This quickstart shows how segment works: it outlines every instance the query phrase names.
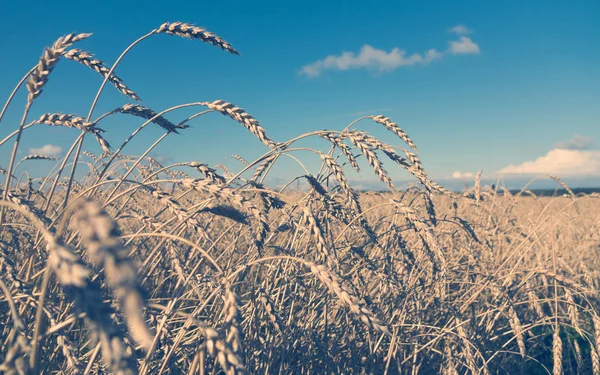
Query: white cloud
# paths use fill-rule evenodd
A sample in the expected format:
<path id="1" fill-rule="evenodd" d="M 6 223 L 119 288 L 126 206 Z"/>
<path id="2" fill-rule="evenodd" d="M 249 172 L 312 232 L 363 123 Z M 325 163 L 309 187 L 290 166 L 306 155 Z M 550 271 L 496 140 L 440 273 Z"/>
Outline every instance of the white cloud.
<path id="1" fill-rule="evenodd" d="M 38 148 L 30 148 L 29 150 L 29 154 L 48 156 L 54 157 L 58 156 L 62 153 L 63 149 L 59 146 L 54 145 L 50 144 L 47 144 L 43 146 Z"/>
<path id="2" fill-rule="evenodd" d="M 449 32 L 459 35 L 468 35 L 472 33 L 472 30 L 471 30 L 464 25 L 460 24 L 449 29 Z"/>
<path id="3" fill-rule="evenodd" d="M 474 174 L 470 172 L 466 172 L 456 171 L 452 173 L 452 177 L 455 179 L 467 179 L 474 178 Z"/>
<path id="4" fill-rule="evenodd" d="M 576 133 L 575 132 L 572 139 L 568 140 L 568 141 L 556 143 L 554 147 L 558 149 L 577 150 L 583 150 L 590 149 L 595 143 L 593 139 L 594 138 L 582 136 Z"/>
<path id="5" fill-rule="evenodd" d="M 558 148 L 551 150 L 545 155 L 538 158 L 532 161 L 527 161 L 519 165 L 510 165 L 498 171 L 499 174 L 518 175 L 545 175 L 552 174 L 560 177 L 567 176 L 600 176 L 600 151 L 596 150 L 581 150 Z"/>
<path id="6" fill-rule="evenodd" d="M 444 51 L 439 51 L 434 48 L 430 49 L 423 53 L 415 53 L 408 55 L 406 51 L 396 47 L 387 52 L 367 44 L 363 45 L 358 53 L 346 51 L 338 55 L 330 55 L 313 63 L 303 66 L 299 72 L 300 75 L 305 75 L 309 77 L 316 77 L 326 70 L 340 70 L 367 69 L 379 72 L 385 72 L 392 71 L 400 67 L 422 64 L 427 64 L 433 61 L 440 59 L 447 54 L 457 55 L 460 54 L 478 54 L 480 50 L 478 45 L 469 38 L 462 35 L 457 41 L 449 41 L 449 47 Z"/>
<path id="7" fill-rule="evenodd" d="M 475 43 L 468 37 L 462 35 L 458 41 L 453 41 L 449 42 L 450 45 L 448 49 L 449 52 L 454 55 L 461 54 L 479 54 L 480 50 L 479 46 Z"/>
<path id="8" fill-rule="evenodd" d="M 301 69 L 300 73 L 312 77 L 317 76 L 324 70 L 328 69 L 347 70 L 365 68 L 376 70 L 381 72 L 390 71 L 402 66 L 408 66 L 416 64 L 425 64 L 441 57 L 443 54 L 432 48 L 424 54 L 417 53 L 407 56 L 405 51 L 398 48 L 394 48 L 389 52 L 365 44 L 358 54 L 351 52 L 343 52 L 340 56 L 332 55 L 326 57 L 326 58 L 305 66 Z"/>

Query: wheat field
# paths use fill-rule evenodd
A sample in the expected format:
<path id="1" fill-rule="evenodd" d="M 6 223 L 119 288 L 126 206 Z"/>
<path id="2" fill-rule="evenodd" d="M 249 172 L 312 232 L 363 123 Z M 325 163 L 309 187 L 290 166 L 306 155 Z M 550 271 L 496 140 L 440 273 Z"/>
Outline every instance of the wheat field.
<path id="1" fill-rule="evenodd" d="M 525 188 L 515 195 L 501 186 L 483 186 L 478 174 L 472 188 L 456 194 L 429 179 L 412 140 L 401 127 L 383 114 L 368 115 L 336 130 L 315 130 L 286 141 L 273 141 L 260 123 L 243 109 L 224 100 L 187 103 L 160 111 L 137 104 L 140 98 L 115 72 L 129 50 L 157 34 L 187 38 L 239 54 L 228 42 L 205 29 L 182 22 L 162 24 L 130 45 L 111 67 L 75 45 L 92 34 L 67 34 L 54 42 L 16 86 L 0 114 L 0 121 L 16 96 L 26 92 L 27 99 L 20 124 L 0 144 L 12 148 L 10 160 L 2 161 L 4 180 L 0 205 L 0 372 L 7 374 L 444 374 L 600 374 L 599 201 L 595 195 L 576 195 L 557 177 L 553 177 L 567 195 L 541 198 Z M 233 170 L 187 159 L 166 166 L 148 155 L 169 135 L 186 132 L 189 121 L 216 111 L 249 130 L 248 137 L 263 144 L 267 152 L 252 162 L 237 154 L 239 169 Z M 87 115 L 48 113 L 32 120 L 28 114 L 58 63 L 82 64 L 98 73 L 103 81 Z M 18 159 L 21 137 L 30 137 L 40 125 L 66 127 L 79 136 L 62 158 L 31 154 Z M 322 165 L 277 188 L 265 182 L 279 160 L 300 151 L 316 154 Z M 110 146 L 101 121 L 116 114 L 126 115 L 135 128 L 129 137 Z M 142 155 L 127 156 L 127 144 L 151 123 L 165 131 Z M 346 174 L 353 169 L 375 176 L 390 188 L 385 192 L 358 192 Z M 110 85 L 124 95 L 125 105 L 98 116 L 93 110 Z M 398 189 L 382 164 L 402 167 L 415 182 L 409 189 Z M 388 144 L 362 130 L 366 121 L 393 132 L 396 144 Z M 26 172 L 31 163 L 55 163 L 46 176 L 35 177 Z M 320 150 L 297 146 L 305 138 L 319 138 L 330 146 Z M 198 111 L 180 123 L 170 121 L 182 107 Z M 105 152 L 96 155 L 82 147 L 85 138 L 94 140 Z"/>

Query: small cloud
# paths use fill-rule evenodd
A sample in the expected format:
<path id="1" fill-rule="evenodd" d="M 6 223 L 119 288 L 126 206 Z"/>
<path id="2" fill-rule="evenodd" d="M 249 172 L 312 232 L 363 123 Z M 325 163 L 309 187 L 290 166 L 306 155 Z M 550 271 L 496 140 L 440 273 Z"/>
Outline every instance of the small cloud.
<path id="1" fill-rule="evenodd" d="M 568 141 L 556 143 L 554 147 L 558 149 L 575 150 L 586 150 L 591 148 L 595 143 L 593 139 L 594 138 L 582 136 L 576 133 L 575 132 L 572 139 L 568 140 Z"/>
<path id="2" fill-rule="evenodd" d="M 38 155 L 48 156 L 52 157 L 56 157 L 61 155 L 63 150 L 60 146 L 53 145 L 51 144 L 47 144 L 43 146 L 38 148 L 30 148 L 29 150 L 29 154 Z"/>
<path id="3" fill-rule="evenodd" d="M 358 54 L 351 52 L 344 52 L 340 55 L 331 55 L 314 63 L 305 66 L 301 69 L 299 74 L 314 77 L 320 75 L 323 71 L 328 69 L 347 70 L 366 68 L 382 72 L 394 70 L 399 67 L 420 64 L 426 64 L 436 59 L 440 58 L 442 54 L 434 49 L 431 49 L 424 54 L 417 54 L 407 55 L 405 51 L 398 48 L 394 48 L 388 52 L 365 44 Z"/>
<path id="4" fill-rule="evenodd" d="M 462 54 L 479 54 L 480 50 L 479 46 L 475 43 L 468 37 L 462 35 L 458 41 L 451 41 L 448 50 L 451 54 L 455 55 Z"/>
<path id="5" fill-rule="evenodd" d="M 473 173 L 469 172 L 466 172 L 456 171 L 452 173 L 452 177 L 455 179 L 467 179 L 474 178 L 475 175 Z"/>
<path id="6" fill-rule="evenodd" d="M 465 26 L 466 25 L 459 24 L 449 29 L 449 32 L 459 35 L 468 35 L 472 33 L 473 31 Z"/>
<path id="7" fill-rule="evenodd" d="M 556 148 L 551 150 L 545 155 L 538 158 L 532 161 L 527 161 L 518 165 L 510 165 L 498 171 L 499 174 L 512 175 L 547 175 L 551 174 L 561 176 L 596 176 L 600 175 L 600 151 L 594 150 L 584 150 Z"/>
<path id="8" fill-rule="evenodd" d="M 358 53 L 346 51 L 338 55 L 333 54 L 315 62 L 304 66 L 300 69 L 299 74 L 314 77 L 319 76 L 324 70 L 341 70 L 343 71 L 361 69 L 366 69 L 382 73 L 392 71 L 402 67 L 417 65 L 424 65 L 434 61 L 442 59 L 447 54 L 455 55 L 464 54 L 478 54 L 480 50 L 478 45 L 468 37 L 462 36 L 458 40 L 449 42 L 448 48 L 444 51 L 440 51 L 434 48 L 429 49 L 423 53 L 414 53 L 409 55 L 406 51 L 397 47 L 393 48 L 389 51 L 377 48 L 367 44 L 363 45 Z M 463 28 L 453 32 L 459 34 L 465 34 L 468 29 L 460 24 L 450 30 L 452 30 L 460 26 Z"/>
<path id="9" fill-rule="evenodd" d="M 160 154 L 152 153 L 149 156 L 156 161 L 162 165 L 171 164 L 173 163 L 173 158 Z"/>

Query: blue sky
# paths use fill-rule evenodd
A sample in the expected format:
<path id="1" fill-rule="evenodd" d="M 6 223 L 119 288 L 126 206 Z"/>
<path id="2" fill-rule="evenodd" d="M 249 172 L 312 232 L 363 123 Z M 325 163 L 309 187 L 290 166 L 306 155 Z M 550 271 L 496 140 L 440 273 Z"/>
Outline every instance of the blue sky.
<path id="1" fill-rule="evenodd" d="M 6 99 L 22 75 L 36 63 L 44 47 L 68 32 L 94 32 L 93 36 L 77 45 L 110 65 L 129 43 L 166 21 L 183 21 L 202 26 L 227 40 L 242 53 L 235 57 L 207 44 L 165 35 L 156 35 L 138 45 L 116 70 L 119 76 L 142 97 L 144 105 L 159 111 L 180 103 L 221 99 L 240 105 L 261 122 L 272 138 L 279 142 L 315 129 L 341 129 L 362 114 L 386 115 L 401 125 L 419 147 L 421 160 L 432 178 L 457 185 L 481 168 L 486 179 L 493 180 L 501 170 L 506 180 L 518 185 L 532 176 L 555 173 L 574 185 L 600 185 L 600 150 L 595 146 L 600 137 L 600 54 L 598 47 L 600 1 L 513 1 L 491 2 L 474 1 L 370 2 L 359 1 L 247 2 L 105 2 L 34 1 L 5 3 L 0 19 L 5 31 L 0 36 L 1 50 L 0 97 Z M 174 161 L 194 160 L 240 168 L 231 155 L 236 153 L 250 160 L 259 156 L 267 149 L 240 125 L 214 112 L 197 120 L 180 136 L 172 135 L 153 153 Z M 31 120 L 48 111 L 86 114 L 101 80 L 97 74 L 71 61 L 61 61 L 40 98 L 33 104 Z M 24 135 L 22 153 L 50 144 L 68 150 L 78 131 L 41 127 Z M 112 145 L 117 145 L 141 122 L 121 115 L 102 124 Z M 0 125 L 0 136 L 17 128 L 27 92 L 22 91 Z M 125 153 L 138 155 L 162 133 L 158 127 L 148 127 Z M 108 86 L 95 113 L 100 114 L 130 101 Z M 399 146 L 396 138 L 378 125 L 365 120 L 358 127 Z M 284 180 L 303 172 L 290 160 L 272 172 Z M 384 165 L 396 181 L 407 181 L 407 174 L 384 160 Z M 367 185 L 377 178 L 367 170 L 351 177 Z M 0 148 L 0 165 L 7 167 L 11 144 Z M 305 155 L 306 165 L 316 173 L 319 159 Z M 180 111 L 167 117 L 179 122 L 193 111 Z M 31 161 L 30 169 L 43 172 L 47 165 Z M 304 144 L 326 150 L 326 143 L 315 141 Z M 85 148 L 99 152 L 91 139 Z"/>

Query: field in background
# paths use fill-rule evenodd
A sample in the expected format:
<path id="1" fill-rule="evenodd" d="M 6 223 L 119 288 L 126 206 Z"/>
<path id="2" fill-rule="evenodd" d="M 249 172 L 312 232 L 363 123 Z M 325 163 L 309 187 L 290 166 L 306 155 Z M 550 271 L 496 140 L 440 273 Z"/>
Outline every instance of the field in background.
<path id="1" fill-rule="evenodd" d="M 538 197 L 534 191 L 481 188 L 479 174 L 472 189 L 460 193 L 450 192 L 430 179 L 419 159 L 416 146 L 402 128 L 384 115 L 365 116 L 337 131 L 313 131 L 284 142 L 273 141 L 259 122 L 244 110 L 223 100 L 190 103 L 159 112 L 138 104 L 126 104 L 100 116 L 93 116 L 94 103 L 87 117 L 50 112 L 32 120 L 27 116 L 59 60 L 71 60 L 95 71 L 130 100 L 140 99 L 114 72 L 121 58 L 110 68 L 89 53 L 72 46 L 90 35 L 70 34 L 57 40 L 16 87 L 0 116 L 26 83 L 28 98 L 22 122 L 0 145 L 13 148 L 11 160 L 2 162 L 5 179 L 0 204 L 0 320 L 0 372 L 8 374 L 181 374 L 244 373 L 319 374 L 323 373 L 498 374 L 511 373 L 600 374 L 599 245 L 600 200 L 597 194 L 579 194 L 554 177 L 562 192 L 557 197 Z M 239 155 L 240 170 L 223 170 L 189 159 L 165 166 L 147 155 L 172 132 L 185 132 L 189 122 L 209 112 L 219 112 L 243 126 L 270 151 L 250 163 Z M 80 135 L 66 156 L 57 159 L 44 155 L 29 155 L 17 161 L 20 139 L 34 133 L 37 126 L 66 126 Z M 318 170 L 308 170 L 278 191 L 263 183 L 280 157 L 296 155 L 297 151 L 315 153 L 322 162 Z M 161 25 L 132 46 L 158 33 L 205 41 L 233 54 L 238 53 L 228 42 L 201 28 L 178 22 Z M 110 146 L 101 127 L 103 119 L 116 114 L 129 115 L 138 128 L 120 144 Z M 127 157 L 127 143 L 152 122 L 166 132 L 141 155 Z M 352 168 L 376 175 L 391 192 L 356 192 L 344 174 Z M 399 193 L 382 164 L 401 166 L 415 181 L 415 187 Z M 359 129 L 362 121 L 372 121 L 393 133 L 399 146 L 387 144 Z M 38 179 L 26 174 L 28 164 L 56 162 L 49 175 Z M 170 112 L 183 107 L 198 107 L 198 114 L 178 124 L 168 120 Z M 318 150 L 295 146 L 298 140 L 316 136 L 330 143 L 330 149 Z M 105 152 L 98 156 L 80 147 L 85 137 L 96 140 Z M 300 180 L 305 189 L 291 190 Z"/>

